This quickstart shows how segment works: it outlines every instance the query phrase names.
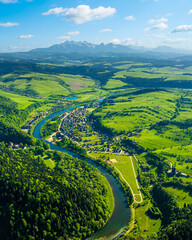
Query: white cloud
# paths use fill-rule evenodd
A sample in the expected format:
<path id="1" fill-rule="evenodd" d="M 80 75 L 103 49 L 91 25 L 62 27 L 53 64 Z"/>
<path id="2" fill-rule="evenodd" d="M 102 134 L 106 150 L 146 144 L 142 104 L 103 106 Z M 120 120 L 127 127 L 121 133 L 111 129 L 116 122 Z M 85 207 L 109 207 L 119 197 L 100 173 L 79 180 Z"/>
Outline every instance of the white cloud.
<path id="1" fill-rule="evenodd" d="M 18 49 L 18 47 L 13 45 L 9 45 L 9 49 L 12 50 Z"/>
<path id="2" fill-rule="evenodd" d="M 154 30 L 153 29 L 165 30 L 164 29 L 168 28 L 168 25 L 164 23 L 159 23 L 155 25 L 150 29 Z"/>
<path id="3" fill-rule="evenodd" d="M 47 15 L 54 14 L 62 16 L 68 21 L 72 21 L 76 23 L 74 24 L 82 24 L 90 21 L 102 19 L 107 17 L 112 16 L 115 14 L 116 10 L 115 8 L 111 8 L 111 7 L 106 8 L 101 6 L 97 8 L 93 9 L 89 8 L 91 7 L 87 5 L 80 5 L 75 8 L 57 8 L 51 9 L 47 12 L 43 13 L 43 15 Z"/>
<path id="4" fill-rule="evenodd" d="M 164 34 L 153 34 L 152 36 L 155 38 L 159 39 L 164 38 L 167 36 Z"/>
<path id="5" fill-rule="evenodd" d="M 181 26 L 177 26 L 172 32 L 172 33 L 183 32 L 187 32 L 192 31 L 192 25 L 179 25 Z"/>
<path id="6" fill-rule="evenodd" d="M 9 27 L 18 26 L 20 24 L 18 23 L 9 22 L 5 23 L 0 23 L 0 26 L 5 27 Z"/>
<path id="7" fill-rule="evenodd" d="M 51 9 L 48 11 L 44 13 L 41 14 L 43 15 L 50 15 L 54 14 L 55 15 L 59 15 L 63 13 L 68 9 L 61 7 L 59 8 L 55 8 Z"/>
<path id="8" fill-rule="evenodd" d="M 59 36 L 61 37 L 57 37 L 57 39 L 62 39 L 63 40 L 70 41 L 71 37 L 69 36 Z"/>
<path id="9" fill-rule="evenodd" d="M 192 9 L 190 10 L 189 10 L 188 14 L 192 14 Z"/>
<path id="10" fill-rule="evenodd" d="M 126 19 L 124 20 L 131 21 L 135 20 L 134 16 L 130 15 L 132 16 L 128 16 L 124 18 Z"/>
<path id="11" fill-rule="evenodd" d="M 168 19 L 164 18 L 159 18 L 161 19 L 155 19 L 157 20 L 153 19 L 149 20 L 148 23 L 149 24 L 153 24 L 164 23 L 168 22 Z"/>
<path id="12" fill-rule="evenodd" d="M 34 35 L 29 34 L 27 35 L 20 35 L 20 37 L 18 38 L 23 39 L 29 39 L 35 37 Z"/>
<path id="13" fill-rule="evenodd" d="M 177 44 L 191 42 L 192 40 L 192 39 L 182 38 L 168 38 L 166 39 L 165 39 L 164 43 L 173 44 Z"/>
<path id="14" fill-rule="evenodd" d="M 111 43 L 116 44 L 127 45 L 134 44 L 132 39 L 130 38 L 126 38 L 128 39 L 121 40 L 117 39 L 113 39 L 111 42 Z"/>
<path id="15" fill-rule="evenodd" d="M 157 30 L 164 30 L 168 28 L 168 25 L 164 23 L 159 23 L 157 24 L 156 24 L 150 28 L 150 27 L 145 28 L 144 31 Z"/>
<path id="16" fill-rule="evenodd" d="M 113 39 L 112 41 L 111 39 L 111 43 L 116 44 L 121 44 L 121 40 L 117 39 Z"/>
<path id="17" fill-rule="evenodd" d="M 16 0 L 0 0 L 0 2 L 7 4 L 10 3 L 16 3 L 18 1 Z"/>
<path id="18" fill-rule="evenodd" d="M 73 32 L 69 32 L 65 35 L 70 36 L 76 36 L 80 34 L 80 32 L 79 31 L 75 31 Z"/>
<path id="19" fill-rule="evenodd" d="M 66 35 L 58 37 L 57 38 L 57 39 L 61 39 L 69 41 L 71 40 L 71 37 L 79 35 L 81 33 L 78 31 L 73 31 L 75 32 L 70 32 L 66 33 Z"/>
<path id="20" fill-rule="evenodd" d="M 112 32 L 112 29 L 104 29 L 100 30 L 101 33 L 106 32 Z"/>
<path id="21" fill-rule="evenodd" d="M 152 29 L 148 27 L 144 29 L 144 31 L 148 31 Z"/>

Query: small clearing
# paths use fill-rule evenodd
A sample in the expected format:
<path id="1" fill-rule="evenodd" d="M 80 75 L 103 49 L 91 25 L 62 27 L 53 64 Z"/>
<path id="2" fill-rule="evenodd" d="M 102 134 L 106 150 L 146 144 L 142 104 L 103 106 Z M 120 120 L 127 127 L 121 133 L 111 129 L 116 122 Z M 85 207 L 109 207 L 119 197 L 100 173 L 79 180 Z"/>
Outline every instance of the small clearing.
<path id="1" fill-rule="evenodd" d="M 49 142 L 53 142 L 53 136 L 57 135 L 56 134 L 56 132 L 55 132 L 46 140 Z"/>
<path id="2" fill-rule="evenodd" d="M 114 163 L 119 162 L 115 159 L 110 159 L 110 162 Z"/>
<path id="3" fill-rule="evenodd" d="M 78 82 L 69 82 L 71 83 L 66 83 L 69 85 L 71 90 L 79 90 L 80 89 L 88 87 L 87 86 L 87 84 L 86 83 Z"/>

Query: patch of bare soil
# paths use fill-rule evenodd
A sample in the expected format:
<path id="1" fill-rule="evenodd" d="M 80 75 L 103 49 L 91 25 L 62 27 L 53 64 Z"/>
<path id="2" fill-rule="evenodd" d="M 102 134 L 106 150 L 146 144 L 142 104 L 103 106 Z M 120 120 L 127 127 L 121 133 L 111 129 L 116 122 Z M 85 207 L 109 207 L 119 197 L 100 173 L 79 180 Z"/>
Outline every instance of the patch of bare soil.
<path id="1" fill-rule="evenodd" d="M 67 84 L 69 85 L 71 90 L 79 90 L 80 89 L 88 87 L 87 86 L 87 84 L 86 83 L 78 82 L 72 82 Z"/>

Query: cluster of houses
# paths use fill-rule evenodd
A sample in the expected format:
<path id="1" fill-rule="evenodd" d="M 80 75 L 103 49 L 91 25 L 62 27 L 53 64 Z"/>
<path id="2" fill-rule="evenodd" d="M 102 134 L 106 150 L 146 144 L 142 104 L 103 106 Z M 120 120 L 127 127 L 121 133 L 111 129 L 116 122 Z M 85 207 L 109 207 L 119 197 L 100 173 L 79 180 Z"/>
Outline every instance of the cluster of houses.
<path id="1" fill-rule="evenodd" d="M 16 144 L 12 142 L 10 142 L 8 146 L 8 148 L 13 149 L 26 149 L 27 147 L 25 145 L 21 144 Z"/>
<path id="2" fill-rule="evenodd" d="M 72 111 L 68 114 L 64 113 L 62 116 L 63 118 L 61 123 L 60 130 L 62 133 L 73 141 L 81 142 L 82 141 L 81 134 L 78 132 L 85 132 L 85 134 L 88 133 L 87 120 L 86 116 L 87 109 L 84 107 Z"/>
<path id="3" fill-rule="evenodd" d="M 46 117 L 47 114 L 52 111 L 56 111 L 54 110 L 58 107 L 56 106 L 52 106 L 51 108 L 46 111 L 38 111 L 38 115 L 35 115 L 32 119 L 28 120 L 25 124 L 21 129 L 24 131 L 29 132 L 29 131 L 36 122 L 43 117 Z M 57 103 L 64 104 L 65 104 L 65 106 L 69 105 L 69 103 L 67 102 L 65 102 L 58 100 Z M 47 106 L 49 106 L 48 104 Z"/>
<path id="4" fill-rule="evenodd" d="M 112 139 L 110 135 L 106 133 L 102 133 L 99 131 L 96 132 L 94 129 L 94 121 L 89 119 L 89 112 L 87 108 L 89 106 L 85 106 L 80 108 L 76 110 L 71 111 L 69 114 L 65 113 L 61 116 L 63 117 L 60 127 L 60 129 L 61 133 L 59 133 L 55 136 L 59 139 L 62 139 L 63 135 L 74 141 L 82 145 L 82 147 L 86 148 L 92 151 L 109 152 L 117 153 L 118 154 L 122 154 L 123 152 L 121 148 L 119 147 L 112 147 L 115 143 L 115 139 Z M 92 140 L 83 139 L 83 137 L 93 137 L 91 136 L 95 136 L 99 138 L 99 140 L 92 139 Z"/>
<path id="5" fill-rule="evenodd" d="M 28 120 L 25 124 L 21 129 L 24 131 L 28 132 L 32 127 L 41 117 L 45 117 L 48 112 L 49 111 L 41 111 L 37 113 L 39 114 L 37 115 L 35 115 L 32 119 Z"/>

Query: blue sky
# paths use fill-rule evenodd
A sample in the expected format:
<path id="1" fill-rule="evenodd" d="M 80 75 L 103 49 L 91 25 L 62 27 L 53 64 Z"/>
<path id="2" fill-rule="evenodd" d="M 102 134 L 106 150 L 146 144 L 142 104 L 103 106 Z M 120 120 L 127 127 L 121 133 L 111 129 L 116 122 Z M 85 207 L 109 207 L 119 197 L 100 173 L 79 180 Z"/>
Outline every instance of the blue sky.
<path id="1" fill-rule="evenodd" d="M 27 51 L 39 47 L 46 47 L 63 42 L 67 40 L 82 41 L 86 41 L 94 43 L 107 43 L 111 42 L 118 44 L 152 47 L 163 45 L 180 48 L 192 49 L 192 0 L 95 0 L 0 0 L 0 52 Z"/>

